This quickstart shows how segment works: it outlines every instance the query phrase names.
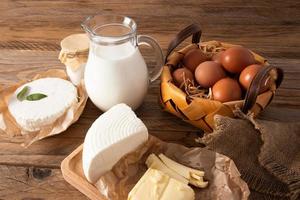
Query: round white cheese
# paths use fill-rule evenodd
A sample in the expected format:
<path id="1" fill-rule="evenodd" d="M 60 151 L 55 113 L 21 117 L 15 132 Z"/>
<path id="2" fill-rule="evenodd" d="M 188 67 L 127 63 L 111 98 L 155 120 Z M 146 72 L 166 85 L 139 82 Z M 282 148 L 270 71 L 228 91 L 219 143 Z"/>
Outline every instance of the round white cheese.
<path id="1" fill-rule="evenodd" d="M 83 144 L 83 170 L 86 177 L 89 182 L 94 183 L 99 179 L 101 175 L 112 169 L 113 166 L 125 155 L 133 151 L 142 144 L 148 140 L 148 130 L 144 124 L 126 104 L 119 104 L 114 106 L 98 118 L 92 125 L 88 131 Z"/>
<path id="2" fill-rule="evenodd" d="M 65 113 L 66 110 L 72 105 L 77 102 L 77 90 L 75 86 L 70 82 L 63 79 L 57 78 L 41 78 L 23 85 L 18 88 L 10 98 L 8 108 L 10 112 L 15 119 L 18 124 L 24 129 L 28 131 L 37 131 L 41 129 L 41 127 L 48 125 L 54 122 Z M 29 87 L 29 94 L 40 93 L 47 95 L 47 97 L 39 100 L 33 101 L 29 101 L 25 99 L 21 101 L 17 99 L 17 95 L 25 86 Z"/>

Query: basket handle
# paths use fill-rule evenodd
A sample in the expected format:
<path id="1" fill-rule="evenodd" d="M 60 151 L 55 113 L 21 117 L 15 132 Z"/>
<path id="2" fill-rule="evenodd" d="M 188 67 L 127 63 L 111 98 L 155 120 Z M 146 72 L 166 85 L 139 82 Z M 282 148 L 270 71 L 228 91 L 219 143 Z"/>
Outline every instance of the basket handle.
<path id="1" fill-rule="evenodd" d="M 168 47 L 166 56 L 165 61 L 166 64 L 167 60 L 168 57 L 174 49 L 186 39 L 192 35 L 192 43 L 199 43 L 200 41 L 201 36 L 202 32 L 200 26 L 194 23 L 192 24 L 191 24 L 179 32 L 175 37 L 170 43 Z"/>
<path id="2" fill-rule="evenodd" d="M 263 80 L 269 76 L 269 72 L 274 69 L 277 71 L 277 77 L 275 81 L 276 87 L 277 88 L 279 87 L 283 79 L 284 73 L 282 69 L 280 68 L 269 66 L 262 68 L 256 75 L 250 85 L 245 97 L 245 101 L 242 110 L 245 114 L 246 113 L 253 107 L 259 94 L 261 88 L 261 84 Z"/>

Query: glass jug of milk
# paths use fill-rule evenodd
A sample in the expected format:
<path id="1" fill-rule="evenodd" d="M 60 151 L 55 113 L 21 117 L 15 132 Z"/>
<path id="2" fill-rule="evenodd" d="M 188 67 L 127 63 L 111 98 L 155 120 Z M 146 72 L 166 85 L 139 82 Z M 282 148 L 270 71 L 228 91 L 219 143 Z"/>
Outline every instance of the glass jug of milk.
<path id="1" fill-rule="evenodd" d="M 159 77 L 162 70 L 163 62 L 163 56 L 161 48 L 155 40 L 148 36 L 142 35 L 137 35 L 137 25 L 131 18 L 123 16 L 109 15 L 95 15 L 87 18 L 81 25 L 88 35 L 90 40 L 90 46 L 89 53 L 84 75 L 85 86 L 89 97 L 96 106 L 103 111 L 107 110 L 118 103 L 125 103 L 134 109 L 140 106 L 147 92 L 148 85 Z M 140 45 L 146 45 L 151 47 L 156 57 L 156 66 L 152 73 L 148 73 L 148 69 L 138 47 Z"/>

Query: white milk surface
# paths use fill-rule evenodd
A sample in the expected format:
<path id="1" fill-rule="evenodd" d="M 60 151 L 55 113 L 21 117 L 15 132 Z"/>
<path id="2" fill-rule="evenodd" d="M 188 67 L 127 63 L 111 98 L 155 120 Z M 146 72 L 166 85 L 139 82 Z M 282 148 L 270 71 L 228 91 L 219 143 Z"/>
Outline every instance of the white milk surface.
<path id="1" fill-rule="evenodd" d="M 84 76 L 85 84 L 89 97 L 95 105 L 103 111 L 107 110 L 113 106 L 120 103 L 124 103 L 135 109 L 142 103 L 143 99 L 147 92 L 148 84 L 148 71 L 144 60 L 137 47 L 135 47 L 129 42 L 120 45 L 110 46 L 103 46 L 92 43 L 90 47 L 88 62 L 87 62 Z"/>

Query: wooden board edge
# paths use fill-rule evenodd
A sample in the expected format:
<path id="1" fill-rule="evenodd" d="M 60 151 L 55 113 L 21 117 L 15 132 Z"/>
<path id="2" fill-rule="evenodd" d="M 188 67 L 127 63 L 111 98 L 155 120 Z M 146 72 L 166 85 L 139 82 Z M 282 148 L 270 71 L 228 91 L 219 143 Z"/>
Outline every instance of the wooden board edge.
<path id="1" fill-rule="evenodd" d="M 101 195 L 96 187 L 89 183 L 85 180 L 81 180 L 84 178 L 80 176 L 76 173 L 76 172 L 71 169 L 70 165 L 73 160 L 78 154 L 82 152 L 83 146 L 83 144 L 82 144 L 78 147 L 62 161 L 61 165 L 61 169 L 63 177 L 67 182 L 89 198 L 89 199 L 94 200 L 106 200 L 106 198 Z M 90 186 L 94 187 L 92 190 Z"/>

